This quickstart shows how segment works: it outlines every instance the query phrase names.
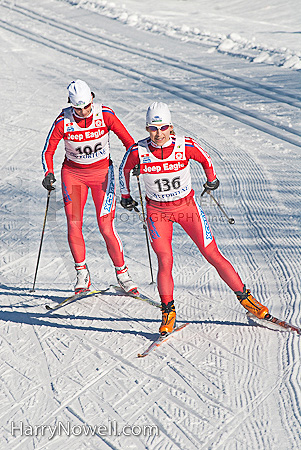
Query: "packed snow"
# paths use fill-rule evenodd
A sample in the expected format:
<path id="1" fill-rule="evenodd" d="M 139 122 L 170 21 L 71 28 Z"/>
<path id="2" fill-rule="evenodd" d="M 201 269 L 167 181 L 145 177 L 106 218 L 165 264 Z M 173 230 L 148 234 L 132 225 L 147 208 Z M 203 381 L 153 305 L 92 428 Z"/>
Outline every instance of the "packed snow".
<path id="1" fill-rule="evenodd" d="M 175 225 L 173 237 L 175 297 L 179 323 L 190 324 L 145 358 L 137 358 L 157 336 L 161 311 L 136 299 L 114 294 L 113 290 L 71 304 L 49 315 L 44 305 L 55 305 L 72 294 L 75 272 L 66 234 L 66 223 L 60 189 L 60 167 L 65 153 L 61 143 L 55 156 L 56 189 L 51 196 L 35 292 L 31 292 L 44 219 L 47 193 L 41 184 L 43 177 L 41 154 L 51 124 L 63 107 L 67 106 L 67 85 L 75 78 L 85 79 L 99 100 L 113 109 L 136 140 L 145 137 L 145 111 L 153 100 L 165 101 L 170 107 L 176 132 L 194 137 L 211 155 L 221 186 L 214 194 L 235 224 L 231 225 L 208 195 L 201 201 L 219 246 L 257 299 L 263 302 L 274 315 L 300 327 L 300 198 L 301 95 L 300 91 L 301 47 L 301 10 L 298 0 L 216 1 L 168 0 L 164 2 L 59 0 L 0 0 L 1 150 L 0 340 L 1 423 L 0 448 L 11 450 L 107 450 L 295 450 L 301 447 L 301 343 L 299 335 L 264 328 L 248 321 L 244 309 L 181 229 Z M 124 211 L 117 201 L 116 228 L 122 240 L 131 275 L 144 293 L 159 302 L 157 290 L 151 279 L 144 231 L 139 215 Z M 97 227 L 92 198 L 86 206 L 84 231 L 93 289 L 105 289 L 116 282 L 114 270 Z M 114 135 L 110 138 L 116 178 L 125 149 Z M 192 164 L 192 181 L 199 199 L 206 178 L 197 163 Z M 132 181 L 133 196 L 139 201 L 137 185 Z M 157 273 L 156 256 L 151 252 L 153 271 Z"/>
<path id="2" fill-rule="evenodd" d="M 252 62 L 263 62 L 293 69 L 301 69 L 301 40 L 300 35 L 301 9 L 295 0 L 290 0 L 284 3 L 279 0 L 274 0 L 272 5 L 260 0 L 252 1 L 251 5 L 245 1 L 239 1 L 233 2 L 200 0 L 196 2 L 189 0 L 161 1 L 155 0 L 150 5 L 134 0 L 129 0 L 125 2 L 112 2 L 105 0 L 92 1 L 76 0 L 64 0 L 72 5 L 91 10 L 132 27 L 161 35 L 169 36 L 187 42 L 194 42 L 208 47 L 208 52 L 232 53 L 231 56 L 242 57 Z"/>

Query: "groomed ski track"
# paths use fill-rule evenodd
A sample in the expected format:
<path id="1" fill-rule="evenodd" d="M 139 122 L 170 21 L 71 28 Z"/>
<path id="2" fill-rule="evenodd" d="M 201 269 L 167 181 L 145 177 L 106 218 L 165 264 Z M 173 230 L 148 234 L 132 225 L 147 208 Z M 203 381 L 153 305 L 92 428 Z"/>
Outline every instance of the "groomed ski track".
<path id="1" fill-rule="evenodd" d="M 83 299 L 49 315 L 45 314 L 45 304 L 62 300 L 72 290 L 74 270 L 66 239 L 65 220 L 59 185 L 63 150 L 61 145 L 55 157 L 57 189 L 53 192 L 35 293 L 30 294 L 47 196 L 41 185 L 42 174 L 40 156 L 51 123 L 64 105 L 67 84 L 76 77 L 88 80 L 98 99 L 113 108 L 136 139 L 144 136 L 145 107 L 157 98 L 171 105 L 176 131 L 195 137 L 211 155 L 221 184 L 217 197 L 237 223 L 230 226 L 207 197 L 202 204 L 222 252 L 231 260 L 254 295 L 264 301 L 274 314 L 300 326 L 300 145 L 301 141 L 299 76 L 298 72 L 248 62 L 231 56 L 207 52 L 207 48 L 138 30 L 92 12 L 72 7 L 63 1 L 0 2 L 1 63 L 2 101 L 6 106 L 1 123 L 1 188 L 0 287 L 1 301 L 0 320 L 1 365 L 0 448 L 15 450 L 147 449 L 152 450 L 295 450 L 301 443 L 300 337 L 249 325 L 244 312 L 228 289 L 179 228 L 175 226 L 174 259 L 175 296 L 179 321 L 192 323 L 145 359 L 135 357 L 155 338 L 160 320 L 160 310 L 128 297 L 104 295 Z M 144 233 L 137 215 L 124 213 L 118 205 L 116 223 L 132 276 L 146 293 L 158 300 L 155 286 L 149 286 L 150 279 Z M 34 436 L 11 432 L 11 424 L 37 425 L 108 425 L 108 421 L 142 428 L 145 424 L 159 427 L 159 435 L 78 435 Z M 115 282 L 113 269 L 98 231 L 91 197 L 85 211 L 85 234 L 89 264 L 95 289 L 102 289 Z M 205 179 L 200 166 L 192 164 L 193 182 L 198 199 Z M 116 170 L 124 151 L 117 139 L 112 137 L 112 153 Z M 138 199 L 137 188 L 133 183 L 133 195 Z"/>

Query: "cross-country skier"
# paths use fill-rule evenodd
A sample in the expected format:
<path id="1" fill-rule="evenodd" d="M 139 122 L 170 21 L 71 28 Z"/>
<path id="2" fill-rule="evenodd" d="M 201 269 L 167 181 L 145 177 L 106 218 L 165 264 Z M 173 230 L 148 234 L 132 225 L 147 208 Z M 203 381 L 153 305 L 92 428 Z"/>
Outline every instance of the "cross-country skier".
<path id="1" fill-rule="evenodd" d="M 263 318 L 268 312 L 268 308 L 259 303 L 250 293 L 231 264 L 220 252 L 217 246 L 205 214 L 196 200 L 191 184 L 189 159 L 197 160 L 203 167 L 207 180 L 203 187 L 208 190 L 214 190 L 218 188 L 219 184 L 210 156 L 204 151 L 196 141 L 189 137 L 174 135 L 169 107 L 164 103 L 153 102 L 148 109 L 146 116 L 146 129 L 150 136 L 139 141 L 127 151 L 121 164 L 120 171 L 121 205 L 126 209 L 131 210 L 136 203 L 130 195 L 130 172 L 136 165 L 140 166 L 140 172 L 143 176 L 146 194 L 147 221 L 152 247 L 158 257 L 158 269 L 157 284 L 162 304 L 162 321 L 159 332 L 163 335 L 173 330 L 176 318 L 173 294 L 174 286 L 172 274 L 173 257 L 172 246 L 173 222 L 179 223 L 195 243 L 206 260 L 214 266 L 220 276 L 236 295 L 242 306 L 259 318 Z"/>
<path id="2" fill-rule="evenodd" d="M 95 206 L 99 229 L 105 241 L 108 253 L 115 267 L 116 276 L 119 284 L 125 291 L 138 295 L 137 285 L 131 280 L 125 263 L 122 244 L 114 226 L 114 219 L 116 202 L 113 164 L 110 156 L 109 131 L 113 131 L 127 149 L 135 142 L 112 109 L 99 103 L 93 103 L 94 96 L 86 82 L 79 79 L 70 83 L 68 87 L 68 101 L 71 105 L 63 110 L 55 120 L 48 135 L 42 154 L 42 162 L 45 175 L 42 184 L 48 190 L 54 189 L 53 184 L 56 180 L 54 174 L 53 157 L 59 143 L 63 138 L 65 145 L 65 157 L 62 167 L 61 174 L 62 190 L 67 220 L 69 246 L 74 259 L 77 277 L 75 287 L 75 294 L 88 289 L 91 283 L 89 271 L 86 262 L 86 250 L 82 231 L 83 221 L 83 213 L 87 198 L 89 188 L 90 188 Z"/>

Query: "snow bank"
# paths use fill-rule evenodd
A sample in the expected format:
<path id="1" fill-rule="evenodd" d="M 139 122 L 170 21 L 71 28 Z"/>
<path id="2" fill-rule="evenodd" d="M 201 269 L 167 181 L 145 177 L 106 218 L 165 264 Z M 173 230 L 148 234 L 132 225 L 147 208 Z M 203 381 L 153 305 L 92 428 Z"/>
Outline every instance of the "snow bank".
<path id="1" fill-rule="evenodd" d="M 195 20 L 193 20 L 191 26 L 185 23 L 175 24 L 172 20 L 173 15 L 172 6 L 172 2 L 164 2 L 166 8 L 166 3 L 170 3 L 170 15 L 166 14 L 166 9 L 161 13 L 158 11 L 159 20 L 149 14 L 141 14 L 135 7 L 139 5 L 134 1 L 129 2 L 134 12 L 122 3 L 117 3 L 105 0 L 62 0 L 73 6 L 88 9 L 132 27 L 137 27 L 137 29 L 159 34 L 163 34 L 181 40 L 194 42 L 197 44 L 208 46 L 208 51 L 211 53 L 215 51 L 243 58 L 255 63 L 260 63 L 271 64 L 288 69 L 301 70 L 301 51 L 297 51 L 286 47 L 274 47 L 270 45 L 257 43 L 255 37 L 249 38 L 243 37 L 234 30 L 228 34 L 220 33 L 214 33 L 210 31 L 203 30 L 195 26 Z M 177 15 L 177 22 L 188 19 L 190 9 L 192 18 L 194 13 L 195 2 L 185 1 L 186 11 L 181 20 Z M 264 31 L 268 23 L 257 21 L 257 27 L 260 22 Z M 149 8 L 144 8 L 153 12 L 157 10 L 156 6 Z M 222 22 L 225 18 L 221 10 L 219 20 Z M 279 42 L 283 43 L 283 38 L 275 37 L 277 43 Z M 233 23 L 240 18 L 232 16 Z M 206 24 L 210 27 L 210 20 L 206 20 Z M 258 15 L 263 12 L 258 10 Z M 215 13 L 220 9 L 217 7 Z M 214 19 L 216 21 L 216 13 Z"/>

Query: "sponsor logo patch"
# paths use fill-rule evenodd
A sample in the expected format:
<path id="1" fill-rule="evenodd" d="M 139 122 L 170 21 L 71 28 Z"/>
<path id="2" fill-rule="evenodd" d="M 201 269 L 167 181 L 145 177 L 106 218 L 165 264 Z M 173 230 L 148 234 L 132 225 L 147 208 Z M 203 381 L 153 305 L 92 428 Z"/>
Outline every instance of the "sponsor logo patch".
<path id="1" fill-rule="evenodd" d="M 102 127 L 103 125 L 103 123 L 101 119 L 97 119 L 95 122 L 96 127 Z"/>
<path id="2" fill-rule="evenodd" d="M 177 152 L 175 153 L 175 157 L 177 160 L 181 159 L 185 159 L 183 157 L 183 153 L 181 152 Z"/>
<path id="3" fill-rule="evenodd" d="M 148 219 L 149 225 L 149 229 L 152 239 L 154 240 L 158 238 L 160 238 L 160 236 L 157 230 L 154 222 L 152 218 L 150 216 Z"/>
<path id="4" fill-rule="evenodd" d="M 155 115 L 152 119 L 152 123 L 160 123 L 162 122 L 162 118 L 161 117 L 157 115 L 156 117 Z"/>

